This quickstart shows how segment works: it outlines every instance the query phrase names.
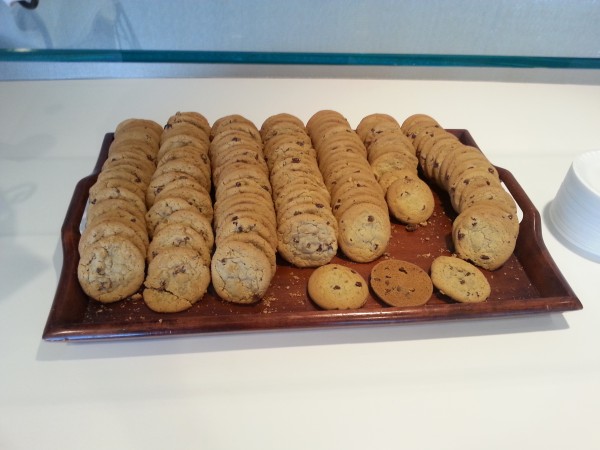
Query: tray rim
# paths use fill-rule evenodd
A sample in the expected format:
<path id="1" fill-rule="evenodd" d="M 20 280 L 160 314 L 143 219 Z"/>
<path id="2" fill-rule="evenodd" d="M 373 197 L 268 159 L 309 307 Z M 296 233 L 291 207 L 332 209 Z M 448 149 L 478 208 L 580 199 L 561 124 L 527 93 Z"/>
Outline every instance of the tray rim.
<path id="1" fill-rule="evenodd" d="M 253 314 L 224 316 L 207 316 L 209 320 L 202 321 L 196 316 L 175 316 L 165 315 L 160 327 L 151 327 L 141 322 L 121 322 L 98 324 L 87 324 L 80 321 L 60 319 L 57 311 L 65 301 L 60 288 L 76 282 L 77 255 L 68 251 L 77 247 L 79 228 L 87 200 L 86 192 L 94 182 L 106 157 L 114 133 L 105 133 L 100 153 L 91 174 L 83 178 L 77 183 L 61 228 L 63 263 L 55 294 L 42 336 L 45 341 L 69 341 L 159 337 L 172 336 L 276 330 L 327 328 L 344 326 L 398 324 L 413 322 L 425 322 L 478 319 L 580 310 L 583 306 L 560 271 L 543 242 L 540 214 L 512 174 L 506 169 L 496 166 L 501 179 L 523 212 L 521 226 L 530 229 L 534 239 L 519 239 L 514 253 L 536 251 L 547 265 L 546 269 L 552 276 L 552 286 L 545 289 L 553 294 L 534 298 L 510 300 L 511 308 L 505 308 L 506 301 L 497 305 L 492 302 L 472 304 L 453 304 L 451 309 L 444 305 L 428 305 L 421 307 L 334 311 L 309 311 L 266 314 L 256 321 Z M 478 147 L 467 129 L 448 129 L 469 145 Z M 170 327 L 176 321 L 177 327 Z M 554 290 L 562 292 L 558 296 Z"/>

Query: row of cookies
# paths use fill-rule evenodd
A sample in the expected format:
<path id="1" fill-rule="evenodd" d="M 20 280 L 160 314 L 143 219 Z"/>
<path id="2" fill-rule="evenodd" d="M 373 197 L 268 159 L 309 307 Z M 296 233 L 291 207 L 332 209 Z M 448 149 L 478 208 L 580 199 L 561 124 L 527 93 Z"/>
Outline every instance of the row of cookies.
<path id="1" fill-rule="evenodd" d="M 491 293 L 491 287 L 485 275 L 472 264 L 457 257 L 442 255 L 433 260 L 428 274 L 423 268 L 411 262 L 394 259 L 385 259 L 374 266 L 371 271 L 369 281 L 375 295 L 387 305 L 401 307 L 411 307 L 425 305 L 430 299 L 435 288 L 442 294 L 457 302 L 466 303 L 477 303 L 485 301 Z"/>
<path id="2" fill-rule="evenodd" d="M 448 193 L 452 206 L 458 215 L 453 222 L 452 235 L 455 253 L 459 256 L 489 270 L 495 270 L 502 266 L 514 251 L 519 230 L 516 204 L 513 198 L 503 187 L 496 169 L 479 149 L 461 143 L 453 133 L 445 131 L 435 119 L 423 114 L 416 114 L 406 119 L 401 126 L 406 135 L 413 141 L 422 171 L 429 180 L 436 183 Z"/>
<path id="3" fill-rule="evenodd" d="M 285 260 L 298 267 L 316 267 L 329 263 L 337 252 L 337 222 L 333 215 L 330 203 L 331 197 L 325 185 L 317 162 L 316 153 L 302 121 L 294 116 L 282 113 L 270 117 L 264 121 L 260 131 L 264 147 L 264 155 L 268 167 L 277 219 L 277 248 L 279 253 Z"/>
<path id="4" fill-rule="evenodd" d="M 214 189 L 214 227 L 216 248 L 212 259 L 211 268 L 212 283 L 216 293 L 223 299 L 235 303 L 252 303 L 261 299 L 265 294 L 276 272 L 277 225 L 267 164 L 264 159 L 262 142 L 259 130 L 251 121 L 240 115 L 228 115 L 217 120 L 212 126 L 211 133 L 210 156 Z"/>
<path id="5" fill-rule="evenodd" d="M 434 258 L 428 274 L 422 267 L 411 262 L 397 259 L 384 259 L 374 265 L 370 272 L 369 283 L 356 271 L 349 267 L 337 264 L 327 264 L 316 269 L 309 278 L 307 288 L 310 299 L 322 309 L 331 310 L 357 309 L 363 307 L 367 302 L 370 286 L 375 296 L 385 304 L 395 307 L 416 307 L 425 305 L 431 298 L 435 287 L 443 295 L 455 301 L 463 303 L 476 303 L 485 301 L 491 293 L 491 287 L 485 275 L 471 263 L 456 257 L 443 255 Z"/>
<path id="6" fill-rule="evenodd" d="M 203 297 L 210 283 L 210 263 L 214 239 L 212 227 L 213 209 L 211 195 L 211 169 L 208 152 L 210 127 L 207 121 L 201 114 L 193 112 L 178 112 L 169 118 L 162 134 L 160 146 L 157 155 L 157 165 L 146 193 L 146 204 L 149 209 L 146 215 L 147 231 L 151 239 L 146 253 L 147 273 L 144 285 L 143 298 L 149 308 L 158 312 L 176 312 L 186 310 Z"/>
<path id="7" fill-rule="evenodd" d="M 136 294 L 142 285 L 145 274 L 145 257 L 149 244 L 145 218 L 146 210 L 145 197 L 148 184 L 155 169 L 155 163 L 162 133 L 162 126 L 152 121 L 141 119 L 128 119 L 121 122 L 116 128 L 113 141 L 108 150 L 108 155 L 94 184 L 89 191 L 89 201 L 86 213 L 86 223 L 79 242 L 78 280 L 85 293 L 96 300 L 107 303 L 121 300 Z"/>
<path id="8" fill-rule="evenodd" d="M 434 209 L 434 198 L 430 188 L 418 175 L 418 162 L 415 149 L 411 141 L 405 135 L 396 119 L 389 115 L 377 113 L 364 117 L 357 126 L 356 131 L 366 147 L 368 153 L 367 157 L 377 179 L 385 194 L 390 213 L 398 220 L 405 224 L 415 226 L 428 220 Z"/>
<path id="9" fill-rule="evenodd" d="M 364 144 L 345 118 L 337 111 L 323 110 L 314 114 L 305 125 L 317 153 L 318 164 L 326 186 L 330 193 L 332 211 L 338 223 L 338 245 L 347 258 L 357 262 L 367 262 L 375 260 L 385 252 L 391 235 L 391 227 L 388 210 L 383 191 L 376 179 L 367 159 L 367 151 Z"/>

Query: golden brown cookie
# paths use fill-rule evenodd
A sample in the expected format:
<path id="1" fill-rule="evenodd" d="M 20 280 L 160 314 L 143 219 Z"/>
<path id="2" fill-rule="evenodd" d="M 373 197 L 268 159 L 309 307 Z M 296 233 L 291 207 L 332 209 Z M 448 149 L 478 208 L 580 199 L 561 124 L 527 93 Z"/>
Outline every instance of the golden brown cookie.
<path id="1" fill-rule="evenodd" d="M 395 259 L 389 259 L 377 263 L 372 269 L 370 277 L 370 284 L 377 297 L 386 303 L 391 306 L 420 306 L 425 304 L 430 299 L 433 292 L 433 287 L 432 282 L 428 274 L 420 267 L 412 263 Z"/>

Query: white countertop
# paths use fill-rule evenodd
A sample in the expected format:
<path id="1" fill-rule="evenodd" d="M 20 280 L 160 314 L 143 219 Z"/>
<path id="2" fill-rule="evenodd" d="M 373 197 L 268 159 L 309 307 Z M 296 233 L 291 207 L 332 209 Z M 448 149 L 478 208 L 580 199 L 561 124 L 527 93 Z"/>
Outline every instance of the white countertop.
<path id="1" fill-rule="evenodd" d="M 57 285 L 61 261 L 60 228 L 76 182 L 91 172 L 104 134 L 126 117 L 145 117 L 162 123 L 177 110 L 198 110 L 212 122 L 225 114 L 240 113 L 259 124 L 271 114 L 288 111 L 306 120 L 319 109 L 337 109 L 354 125 L 369 112 L 385 112 L 402 119 L 418 111 L 430 114 L 447 128 L 467 128 L 492 162 L 511 171 L 543 216 L 576 154 L 600 147 L 600 86 L 393 80 L 190 79 L 0 82 L 0 449 L 163 449 L 167 448 L 246 449 L 368 449 L 599 449 L 600 441 L 597 422 L 600 415 L 600 300 L 597 290 L 600 267 L 560 245 L 543 220 L 543 238 L 553 258 L 585 308 L 580 311 L 510 318 L 329 329 L 190 336 L 176 338 L 85 343 L 43 342 L 41 336 Z"/>

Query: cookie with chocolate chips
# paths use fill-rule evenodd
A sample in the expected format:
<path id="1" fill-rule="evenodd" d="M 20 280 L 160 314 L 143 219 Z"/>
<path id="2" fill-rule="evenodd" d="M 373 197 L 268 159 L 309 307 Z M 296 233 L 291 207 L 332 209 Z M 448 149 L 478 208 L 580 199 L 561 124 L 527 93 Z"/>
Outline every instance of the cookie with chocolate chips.
<path id="1" fill-rule="evenodd" d="M 327 264 L 316 269 L 311 275 L 308 282 L 308 293 L 310 298 L 319 306 L 324 309 L 331 310 L 357 309 L 363 306 L 366 302 L 369 293 L 367 283 L 363 277 L 356 271 L 348 267 L 337 264 Z"/>
<path id="2" fill-rule="evenodd" d="M 136 293 L 143 283 L 145 266 L 144 256 L 140 249 L 129 238 L 119 235 L 112 235 L 98 240 L 86 246 L 81 254 L 77 272 L 80 285 L 87 295 L 101 302 L 108 303 L 124 299 Z"/>
<path id="3" fill-rule="evenodd" d="M 144 285 L 143 297 L 147 306 L 155 312 L 178 312 L 188 309 L 203 297 L 207 290 L 210 280 L 210 270 L 199 253 L 191 248 L 173 247 L 164 249 L 156 255 L 148 265 L 148 273 Z"/>
<path id="4" fill-rule="evenodd" d="M 519 230 L 519 225 L 517 217 L 486 202 L 474 204 L 466 209 L 453 221 L 452 236 L 456 253 L 460 258 L 470 261 L 480 267 L 490 270 L 498 269 L 505 263 L 514 251 Z"/>
<path id="5" fill-rule="evenodd" d="M 358 262 L 369 262 L 375 260 L 385 252 L 391 236 L 391 228 L 388 211 L 380 207 L 370 203 L 360 203 L 352 206 L 345 211 L 339 220 L 339 227 L 338 244 L 346 256 L 352 260 Z"/>
<path id="6" fill-rule="evenodd" d="M 326 264 L 334 257 L 337 251 L 337 223 L 333 215 L 330 203 L 331 199 L 318 166 L 316 154 L 306 130 L 300 119 L 290 115 L 280 115 L 266 120 L 261 128 L 268 165 L 277 222 L 277 248 L 280 254 L 285 260 L 298 267 L 314 267 Z"/>
<path id="7" fill-rule="evenodd" d="M 470 303 L 483 302 L 489 297 L 491 290 L 490 285 L 486 278 L 480 270 L 468 262 L 456 257 L 446 256 L 440 256 L 435 259 L 431 266 L 431 278 L 434 286 L 443 294 L 459 302 Z"/>
<path id="8" fill-rule="evenodd" d="M 425 304 L 430 299 L 433 292 L 433 284 L 428 274 L 420 267 L 412 263 L 405 261 L 393 259 L 389 259 L 380 262 L 373 267 L 370 277 L 370 284 L 378 298 L 390 306 L 420 306 Z"/>

